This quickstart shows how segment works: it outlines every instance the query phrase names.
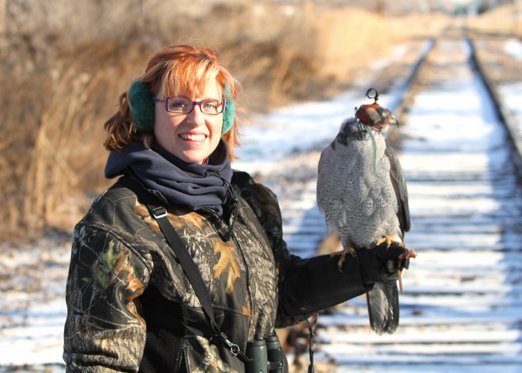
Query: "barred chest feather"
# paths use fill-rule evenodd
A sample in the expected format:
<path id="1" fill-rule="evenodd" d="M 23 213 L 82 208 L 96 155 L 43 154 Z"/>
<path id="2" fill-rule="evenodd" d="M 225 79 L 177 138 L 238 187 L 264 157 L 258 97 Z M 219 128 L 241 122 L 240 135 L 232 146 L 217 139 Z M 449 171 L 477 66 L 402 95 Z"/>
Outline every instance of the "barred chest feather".
<path id="1" fill-rule="evenodd" d="M 329 229 L 339 231 L 343 243 L 350 243 L 358 247 L 367 247 L 377 240 L 387 235 L 400 239 L 401 234 L 397 215 L 398 205 L 397 200 L 390 177 L 390 162 L 385 155 L 386 144 L 383 136 L 376 132 L 373 136 L 374 142 L 370 137 L 363 140 L 348 137 L 339 141 L 339 136 L 334 143 L 323 151 L 319 165 L 318 184 L 318 201 L 319 207 L 325 214 Z"/>

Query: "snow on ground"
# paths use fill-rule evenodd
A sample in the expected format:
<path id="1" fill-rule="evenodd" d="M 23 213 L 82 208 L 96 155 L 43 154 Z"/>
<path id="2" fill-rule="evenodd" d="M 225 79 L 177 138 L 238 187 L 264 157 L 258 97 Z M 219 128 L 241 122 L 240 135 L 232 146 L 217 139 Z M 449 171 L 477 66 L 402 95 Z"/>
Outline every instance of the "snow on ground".
<path id="1" fill-rule="evenodd" d="M 66 312 L 64 294 L 66 277 L 70 254 L 70 246 L 68 238 L 49 236 L 37 242 L 22 246 L 15 246 L 7 242 L 0 243 L 1 260 L 0 273 L 0 373 L 7 366 L 20 366 L 24 365 L 39 366 L 45 364 L 61 364 L 63 330 Z M 47 367 L 45 372 L 62 371 L 61 367 L 57 366 L 55 368 Z"/>
<path id="2" fill-rule="evenodd" d="M 513 82 L 506 82 L 500 85 L 499 89 L 499 93 L 501 96 L 504 103 L 508 109 L 507 111 L 511 121 L 514 125 L 513 129 L 516 133 L 519 146 L 522 147 L 522 41 L 513 38 L 508 40 L 504 45 L 504 51 L 519 61 L 518 67 L 518 76 L 520 77 L 519 81 Z"/>
<path id="3" fill-rule="evenodd" d="M 511 38 L 505 42 L 504 49 L 504 51 L 512 56 L 518 60 L 522 61 L 522 43 L 519 39 L 513 38 Z"/>

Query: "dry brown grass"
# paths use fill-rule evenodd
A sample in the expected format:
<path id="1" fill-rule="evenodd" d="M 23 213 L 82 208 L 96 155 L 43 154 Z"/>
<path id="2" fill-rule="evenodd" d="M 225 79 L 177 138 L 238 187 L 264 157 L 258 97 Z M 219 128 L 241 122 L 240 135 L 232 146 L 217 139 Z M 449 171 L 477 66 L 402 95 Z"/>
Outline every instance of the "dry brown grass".
<path id="1" fill-rule="evenodd" d="M 462 21 L 463 26 L 482 34 L 485 34 L 501 36 L 513 36 L 522 39 L 522 2 L 518 1 L 518 4 L 508 4 L 499 7 L 489 12 L 483 14 L 479 16 L 475 16 L 467 18 Z"/>
<path id="2" fill-rule="evenodd" d="M 219 51 L 222 58 L 243 84 L 244 90 L 239 104 L 254 112 L 299 99 L 316 97 L 348 85 L 355 71 L 375 58 L 381 58 L 391 51 L 393 45 L 406 39 L 436 33 L 444 24 L 442 17 L 431 23 L 433 29 L 426 29 L 424 20 L 414 16 L 408 21 L 384 18 L 362 10 L 338 8 L 334 10 L 308 3 L 300 7 L 279 6 L 272 2 L 232 1 L 169 1 L 147 0 L 136 1 L 72 2 L 63 0 L 37 1 L 0 1 L 0 56 L 3 62 L 0 66 L 0 85 L 2 89 L 0 104 L 0 125 L 3 131 L 0 140 L 0 184 L 3 208 L 0 213 L 0 240 L 29 238 L 48 228 L 70 229 L 72 224 L 85 209 L 81 197 L 107 185 L 102 176 L 106 154 L 102 147 L 103 123 L 114 109 L 118 96 L 141 71 L 150 54 L 161 45 L 172 42 L 186 42 L 206 45 Z"/>

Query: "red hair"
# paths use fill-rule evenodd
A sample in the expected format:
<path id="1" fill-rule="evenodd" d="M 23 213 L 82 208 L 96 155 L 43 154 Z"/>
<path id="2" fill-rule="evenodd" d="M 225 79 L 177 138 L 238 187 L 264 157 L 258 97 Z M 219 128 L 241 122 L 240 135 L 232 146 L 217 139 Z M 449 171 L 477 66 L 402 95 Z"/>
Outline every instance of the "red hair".
<path id="1" fill-rule="evenodd" d="M 226 88 L 228 88 L 228 98 L 236 101 L 240 84 L 231 75 L 228 70 L 219 63 L 216 54 L 210 49 L 188 45 L 169 45 L 157 51 L 148 62 L 144 74 L 137 79 L 147 84 L 153 96 L 168 96 L 175 95 L 182 91 L 187 92 L 195 98 L 204 92 L 205 88 L 209 81 L 215 80 L 221 88 L 223 96 Z M 150 147 L 153 140 L 153 133 L 139 133 L 130 113 L 127 91 L 120 95 L 118 111 L 104 124 L 107 134 L 104 145 L 110 151 L 123 148 L 133 141 L 141 138 L 146 147 Z M 234 159 L 234 147 L 238 145 L 237 116 L 236 112 L 232 128 L 221 137 L 228 143 L 230 158 Z"/>

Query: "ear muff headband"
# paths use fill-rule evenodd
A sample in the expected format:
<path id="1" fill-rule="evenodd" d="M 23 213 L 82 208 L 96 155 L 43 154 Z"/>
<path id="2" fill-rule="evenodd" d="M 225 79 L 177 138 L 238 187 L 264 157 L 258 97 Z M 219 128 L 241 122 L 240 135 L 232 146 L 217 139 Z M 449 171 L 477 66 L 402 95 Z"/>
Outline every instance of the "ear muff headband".
<path id="1" fill-rule="evenodd" d="M 132 118 L 137 128 L 138 132 L 152 132 L 154 127 L 154 105 L 152 96 L 148 85 L 142 81 L 137 80 L 132 83 L 128 93 L 128 99 Z M 235 102 L 231 99 L 229 87 L 225 87 L 225 108 L 223 114 L 223 118 L 222 135 L 228 132 L 231 128 L 234 122 L 235 116 Z"/>

